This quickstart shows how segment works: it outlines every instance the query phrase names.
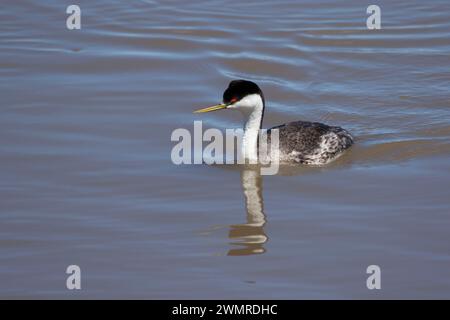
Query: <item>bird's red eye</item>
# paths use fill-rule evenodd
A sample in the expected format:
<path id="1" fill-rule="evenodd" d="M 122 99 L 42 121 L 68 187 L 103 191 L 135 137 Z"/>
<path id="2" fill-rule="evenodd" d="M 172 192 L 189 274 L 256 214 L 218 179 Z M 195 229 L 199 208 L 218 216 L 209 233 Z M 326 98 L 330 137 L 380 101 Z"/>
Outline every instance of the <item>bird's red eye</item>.
<path id="1" fill-rule="evenodd" d="M 233 97 L 230 101 L 231 103 L 235 103 L 238 99 L 235 97 Z"/>

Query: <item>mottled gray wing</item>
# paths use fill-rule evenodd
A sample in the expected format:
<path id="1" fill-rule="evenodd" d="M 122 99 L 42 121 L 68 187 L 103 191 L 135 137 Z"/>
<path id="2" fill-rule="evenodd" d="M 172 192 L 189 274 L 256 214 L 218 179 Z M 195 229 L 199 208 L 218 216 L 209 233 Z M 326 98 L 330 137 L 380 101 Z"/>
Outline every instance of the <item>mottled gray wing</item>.
<path id="1" fill-rule="evenodd" d="M 268 130 L 268 134 L 269 136 L 272 129 L 279 129 L 280 151 L 288 154 L 289 152 L 296 151 L 302 154 L 309 154 L 319 147 L 321 141 L 321 137 L 329 131 L 331 127 L 320 123 L 312 122 L 296 121 L 274 127 Z"/>
<path id="2" fill-rule="evenodd" d="M 288 161 L 306 164 L 323 164 L 328 162 L 352 145 L 353 140 L 350 134 L 345 130 L 339 127 L 329 126 L 321 123 L 297 121 L 274 127 L 268 130 L 268 141 L 270 141 L 271 134 L 270 130 L 279 129 L 279 149 L 281 153 L 281 158 Z"/>

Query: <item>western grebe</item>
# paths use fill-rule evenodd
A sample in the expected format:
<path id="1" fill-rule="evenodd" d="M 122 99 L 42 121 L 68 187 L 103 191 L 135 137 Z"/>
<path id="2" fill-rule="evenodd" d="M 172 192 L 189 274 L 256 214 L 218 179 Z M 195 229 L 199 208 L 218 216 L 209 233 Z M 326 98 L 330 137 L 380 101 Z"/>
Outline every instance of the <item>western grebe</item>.
<path id="1" fill-rule="evenodd" d="M 295 121 L 277 126 L 267 130 L 268 141 L 270 141 L 271 129 L 279 129 L 279 159 L 281 163 L 295 163 L 311 165 L 320 165 L 325 164 L 337 158 L 347 149 L 353 144 L 353 137 L 345 130 L 339 127 L 326 125 L 318 122 Z M 265 102 L 263 94 L 260 88 L 254 82 L 243 80 L 235 80 L 230 82 L 228 87 L 223 94 L 223 103 L 194 111 L 196 113 L 201 113 L 215 111 L 223 109 L 235 109 L 241 111 L 246 119 L 242 144 L 244 151 L 245 158 L 252 159 L 258 159 L 258 137 L 262 124 L 265 106 Z"/>

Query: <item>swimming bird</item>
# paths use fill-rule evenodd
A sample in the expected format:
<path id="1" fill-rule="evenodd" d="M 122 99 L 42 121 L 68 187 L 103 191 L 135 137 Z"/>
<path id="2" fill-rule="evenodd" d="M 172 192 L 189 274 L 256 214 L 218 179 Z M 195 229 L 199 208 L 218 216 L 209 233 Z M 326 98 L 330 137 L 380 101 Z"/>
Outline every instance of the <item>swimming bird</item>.
<path id="1" fill-rule="evenodd" d="M 267 141 L 270 142 L 271 131 L 278 128 L 279 140 L 279 161 L 282 163 L 289 163 L 311 165 L 322 165 L 330 162 L 338 157 L 353 144 L 353 138 L 351 134 L 344 129 L 336 126 L 329 126 L 318 122 L 296 121 L 280 125 L 267 130 Z M 244 152 L 245 158 L 252 160 L 258 159 L 258 138 L 263 119 L 265 107 L 265 99 L 262 91 L 256 83 L 245 80 L 232 80 L 223 94 L 223 103 L 194 111 L 194 113 L 202 113 L 226 109 L 235 110 L 239 110 L 245 117 L 244 131 L 242 145 Z"/>

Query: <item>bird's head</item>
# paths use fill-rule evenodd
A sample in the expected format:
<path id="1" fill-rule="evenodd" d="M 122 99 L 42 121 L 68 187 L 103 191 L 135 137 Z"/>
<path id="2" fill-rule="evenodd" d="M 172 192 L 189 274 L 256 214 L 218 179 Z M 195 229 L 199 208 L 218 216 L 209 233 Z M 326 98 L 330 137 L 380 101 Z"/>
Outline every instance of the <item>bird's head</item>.
<path id="1" fill-rule="evenodd" d="M 238 110 L 246 114 L 251 114 L 255 109 L 264 109 L 264 98 L 261 89 L 253 82 L 245 80 L 234 80 L 229 83 L 228 87 L 223 94 L 223 102 L 220 104 L 205 108 L 194 111 L 194 113 L 202 113 L 226 109 L 233 109 Z"/>

